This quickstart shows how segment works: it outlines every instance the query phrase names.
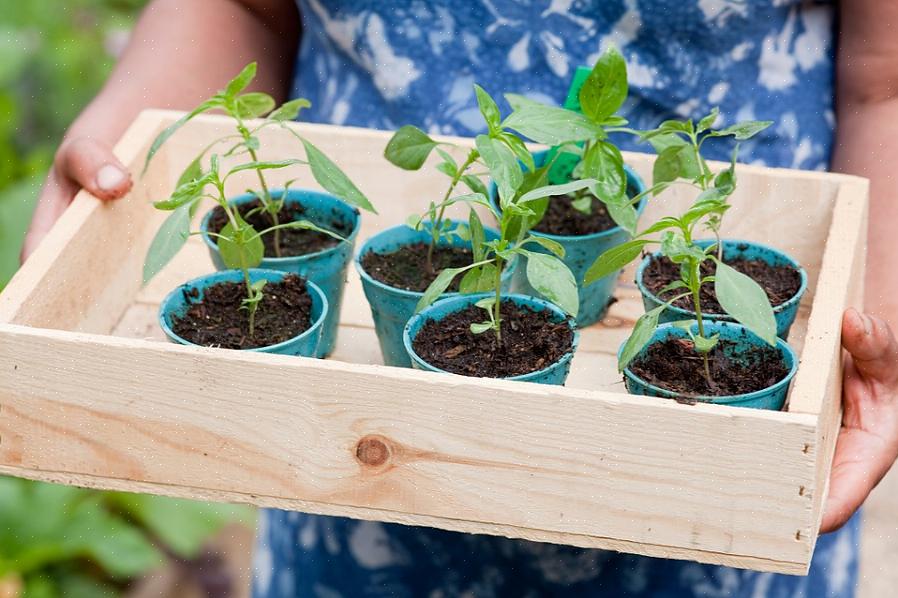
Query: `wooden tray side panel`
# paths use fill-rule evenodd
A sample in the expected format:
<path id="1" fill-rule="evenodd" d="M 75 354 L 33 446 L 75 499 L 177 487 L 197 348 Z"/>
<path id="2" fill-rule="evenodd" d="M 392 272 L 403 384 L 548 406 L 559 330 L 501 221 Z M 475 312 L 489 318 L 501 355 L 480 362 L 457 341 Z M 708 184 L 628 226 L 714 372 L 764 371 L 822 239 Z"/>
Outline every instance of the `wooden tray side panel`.
<path id="1" fill-rule="evenodd" d="M 459 377 L 374 366 L 347 366 L 334 362 L 238 353 L 7 326 L 0 333 L 0 464 L 35 477 L 67 475 L 115 480 L 116 487 L 177 488 L 179 495 L 260 503 L 259 496 L 281 499 L 299 509 L 358 516 L 359 509 L 371 509 L 366 517 L 394 520 L 444 527 L 435 521 L 458 520 L 453 529 L 487 533 L 524 528 L 532 538 L 564 542 L 564 533 L 587 537 L 589 545 L 615 547 L 604 539 L 646 544 L 645 552 L 660 556 L 685 554 L 711 563 L 742 556 L 780 562 L 772 569 L 793 571 L 808 562 L 811 544 L 792 525 L 810 518 L 812 503 L 799 489 L 814 484 L 815 418 L 734 408 L 688 407 L 661 400 Z"/>
<path id="2" fill-rule="evenodd" d="M 135 186 L 126 197 L 115 202 L 104 203 L 84 191 L 80 192 L 44 240 L 0 296 L 0 321 L 43 328 L 109 333 L 131 302 L 140 285 L 143 255 L 137 248 L 146 248 L 155 229 L 150 223 L 160 222 L 151 204 L 155 192 L 157 200 L 162 186 L 158 174 L 167 171 L 159 164 L 140 179 L 139 174 L 147 148 L 153 137 L 167 122 L 165 113 L 144 112 L 115 147 L 116 155 L 134 172 Z"/>

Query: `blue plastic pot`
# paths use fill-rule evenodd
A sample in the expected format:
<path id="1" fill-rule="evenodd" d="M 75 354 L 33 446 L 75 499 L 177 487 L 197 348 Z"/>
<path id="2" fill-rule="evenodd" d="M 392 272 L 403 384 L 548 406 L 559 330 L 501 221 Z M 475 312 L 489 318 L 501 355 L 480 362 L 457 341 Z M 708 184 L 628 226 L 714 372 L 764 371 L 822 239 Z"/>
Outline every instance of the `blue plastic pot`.
<path id="1" fill-rule="evenodd" d="M 579 301 L 579 311 L 576 319 L 578 327 L 586 327 L 602 319 L 605 315 L 614 292 L 620 272 L 616 272 L 587 286 L 583 285 L 585 274 L 596 258 L 607 250 L 630 240 L 631 234 L 619 227 L 615 227 L 603 232 L 579 236 L 563 236 L 531 231 L 532 236 L 544 237 L 559 243 L 565 250 L 564 262 L 572 272 L 578 285 Z M 526 258 L 522 258 L 522 262 L 518 267 L 512 282 L 513 291 L 523 294 L 535 296 L 541 296 L 529 283 L 526 276 Z M 631 169 L 625 165 L 628 182 L 628 188 L 632 197 L 645 191 L 645 185 L 641 178 Z M 498 208 L 497 186 L 493 182 L 490 187 L 490 199 L 494 207 Z M 549 151 L 541 151 L 533 154 L 536 165 L 541 167 Z M 528 249 L 535 252 L 550 253 L 544 248 L 533 243 Z M 642 213 L 646 202 L 643 199 L 637 207 L 638 214 Z"/>
<path id="2" fill-rule="evenodd" d="M 571 350 L 548 367 L 530 373 L 504 379 L 554 385 L 563 385 L 568 375 L 571 362 L 579 341 L 579 334 L 572 320 L 557 306 L 547 301 L 535 297 L 519 295 L 505 295 L 502 300 L 510 300 L 521 306 L 525 306 L 535 311 L 551 310 L 557 322 L 567 321 L 575 331 Z M 484 298 L 493 294 L 481 294 L 461 295 L 457 294 L 436 302 L 411 318 L 405 326 L 403 337 L 404 345 L 415 369 L 436 372 L 449 373 L 429 364 L 415 353 L 413 347 L 413 340 L 424 324 L 432 319 L 438 321 L 450 314 L 462 310 Z"/>
<path id="3" fill-rule="evenodd" d="M 286 204 L 300 204 L 304 209 L 303 217 L 326 228 L 335 221 L 343 225 L 342 229 L 351 231 L 346 237 L 347 241 L 325 250 L 296 257 L 265 257 L 259 267 L 298 274 L 318 285 L 328 299 L 330 308 L 323 328 L 318 357 L 326 357 L 332 353 L 335 345 L 348 264 L 352 258 L 355 242 L 360 226 L 360 211 L 330 194 L 311 190 L 290 189 L 287 194 Z M 226 269 L 221 259 L 217 244 L 207 233 L 211 210 L 203 219 L 201 225 L 202 235 L 217 269 L 222 270 Z M 253 201 L 256 197 L 250 193 L 230 199 L 230 204 L 237 205 Z M 280 198 L 283 190 L 275 190 L 271 193 L 273 198 Z"/>
<path id="4" fill-rule="evenodd" d="M 726 396 L 687 396 L 653 385 L 638 377 L 627 367 L 624 371 L 624 380 L 627 389 L 631 394 L 670 398 L 686 399 L 717 404 L 769 410 L 781 410 L 785 402 L 791 381 L 798 369 L 798 357 L 786 342 L 778 338 L 776 349 L 781 356 L 788 371 L 786 377 L 772 386 L 761 390 L 745 394 Z M 741 325 L 722 321 L 703 321 L 706 334 L 719 334 L 722 340 L 729 340 L 737 345 L 727 352 L 729 357 L 737 362 L 747 359 L 746 352 L 749 348 L 768 345 L 760 338 Z M 687 332 L 669 323 L 658 327 L 649 343 L 640 355 L 644 353 L 650 345 L 672 338 L 688 338 Z M 697 333 L 697 324 L 693 324 L 693 333 Z M 623 348 L 623 343 L 618 355 Z"/>
<path id="5" fill-rule="evenodd" d="M 195 346 L 196 345 L 178 336 L 172 329 L 173 317 L 183 315 L 191 304 L 201 301 L 204 295 L 205 289 L 220 283 L 243 283 L 243 273 L 239 270 L 223 270 L 188 281 L 171 291 L 160 305 L 158 318 L 161 328 L 171 341 L 179 344 Z M 317 355 L 322 333 L 329 309 L 328 302 L 322 290 L 312 282 L 307 281 L 307 289 L 312 299 L 311 326 L 299 335 L 278 344 L 247 350 L 274 354 L 313 357 Z M 251 283 L 264 279 L 272 283 L 281 282 L 288 273 L 282 271 L 259 269 L 251 269 L 250 274 Z M 199 290 L 198 298 L 188 300 L 188 293 Z"/>
<path id="6" fill-rule="evenodd" d="M 774 313 L 778 337 L 787 339 L 790 328 L 796 318 L 801 298 L 807 287 L 807 276 L 805 270 L 791 257 L 773 248 L 757 243 L 739 240 L 723 240 L 724 261 L 740 258 L 761 260 L 775 266 L 787 265 L 797 269 L 801 278 L 801 284 L 796 294 L 786 302 L 774 307 Z M 663 304 L 661 300 L 645 287 L 642 279 L 644 271 L 652 259 L 660 256 L 660 252 L 644 257 L 636 272 L 636 283 L 641 293 L 646 312 Z M 672 305 L 663 312 L 660 318 L 660 322 L 669 322 L 694 319 L 695 313 Z M 703 320 L 735 322 L 733 318 L 724 314 L 713 314 L 703 313 Z M 695 243 L 702 248 L 707 248 L 715 240 L 700 240 Z"/>
<path id="7" fill-rule="evenodd" d="M 370 306 L 385 365 L 410 368 L 412 364 L 403 342 L 403 330 L 406 324 L 413 315 L 423 293 L 392 287 L 371 277 L 362 267 L 361 258 L 370 252 L 385 254 L 393 252 L 404 246 L 420 242 L 430 243 L 430 233 L 426 230 L 417 231 L 405 225 L 400 225 L 385 230 L 371 237 L 365 241 L 355 260 L 355 265 L 360 275 L 364 291 Z M 502 289 L 507 292 L 516 265 L 517 259 L 507 264 L 502 276 Z M 449 239 L 440 239 L 440 246 L 452 246 L 470 248 L 472 243 L 453 237 Z M 490 228 L 485 228 L 486 240 L 498 239 L 498 232 Z M 440 297 L 449 297 L 458 295 L 458 293 L 445 293 Z"/>

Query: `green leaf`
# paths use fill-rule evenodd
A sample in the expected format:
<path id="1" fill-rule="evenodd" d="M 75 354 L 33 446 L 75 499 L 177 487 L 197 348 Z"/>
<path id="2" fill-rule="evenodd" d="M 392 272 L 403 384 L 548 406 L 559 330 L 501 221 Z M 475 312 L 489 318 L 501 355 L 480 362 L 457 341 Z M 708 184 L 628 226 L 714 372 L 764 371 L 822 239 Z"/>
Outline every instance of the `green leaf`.
<path id="1" fill-rule="evenodd" d="M 718 262 L 715 277 L 715 292 L 718 300 L 725 312 L 769 344 L 775 347 L 776 343 L 776 324 L 774 314 L 768 298 L 764 291 L 753 279 L 722 262 Z"/>
<path id="2" fill-rule="evenodd" d="M 483 322 L 481 323 L 474 323 L 470 324 L 470 331 L 474 334 L 481 334 L 494 328 L 493 322 Z"/>
<path id="3" fill-rule="evenodd" d="M 703 132 L 711 128 L 715 123 L 719 116 L 719 107 L 714 107 L 707 116 L 704 117 L 699 121 L 696 132 L 699 133 Z"/>
<path id="4" fill-rule="evenodd" d="M 241 118 L 250 119 L 262 116 L 272 111 L 276 104 L 275 100 L 268 94 L 260 92 L 252 92 L 235 97 L 233 109 L 235 114 Z"/>
<path id="5" fill-rule="evenodd" d="M 572 207 L 587 216 L 592 213 L 592 201 L 598 199 L 589 194 L 583 196 L 573 200 L 570 202 Z"/>
<path id="6" fill-rule="evenodd" d="M 498 137 L 526 167 L 530 171 L 535 170 L 535 162 L 532 154 L 527 148 L 524 142 L 518 137 L 512 133 L 508 132 L 501 132 Z"/>
<path id="7" fill-rule="evenodd" d="M 447 152 L 438 147 L 434 149 L 443 160 L 441 167 L 444 163 L 446 166 L 444 172 L 450 176 L 454 176 L 458 171 L 459 167 L 457 163 L 453 157 Z"/>
<path id="8" fill-rule="evenodd" d="M 696 351 L 701 354 L 709 353 L 717 345 L 719 338 L 719 334 L 715 334 L 707 338 L 700 335 L 691 335 L 694 346 Z"/>
<path id="9" fill-rule="evenodd" d="M 178 130 L 193 118 L 198 115 L 212 109 L 224 107 L 221 99 L 216 97 L 205 101 L 196 108 L 162 131 L 153 141 L 147 154 L 142 172 L 146 172 L 150 162 L 163 144 Z"/>
<path id="10" fill-rule="evenodd" d="M 405 170 L 418 170 L 427 159 L 430 153 L 438 144 L 425 133 L 416 127 L 407 125 L 400 128 L 392 137 L 385 148 L 384 155 L 389 162 Z"/>
<path id="11" fill-rule="evenodd" d="M 487 92 L 483 88 L 476 84 L 474 84 L 475 93 L 479 109 L 484 118 L 490 132 L 494 133 L 498 132 L 501 127 L 501 117 L 499 109 L 495 102 Z"/>
<path id="12" fill-rule="evenodd" d="M 154 207 L 161 210 L 174 210 L 195 200 L 201 194 L 203 189 L 210 181 L 213 177 L 212 173 L 210 172 L 197 179 L 190 180 L 178 186 L 169 198 L 165 200 L 154 202 Z"/>
<path id="13" fill-rule="evenodd" d="M 681 153 L 687 152 L 688 146 L 675 146 L 664 149 L 657 157 L 653 165 L 653 184 L 656 185 L 663 183 L 674 181 L 679 178 L 684 167 L 681 157 Z"/>
<path id="14" fill-rule="evenodd" d="M 627 71 L 626 61 L 615 47 L 611 46 L 599 58 L 580 90 L 579 97 L 582 112 L 594 122 L 601 123 L 611 116 L 620 108 L 627 97 L 628 92 Z"/>
<path id="15" fill-rule="evenodd" d="M 422 221 L 422 216 L 417 214 L 413 214 L 408 217 L 406 221 L 406 226 L 415 230 L 419 230 L 418 229 Z"/>
<path id="16" fill-rule="evenodd" d="M 509 94 L 505 96 L 516 109 L 505 119 L 503 126 L 514 130 L 535 142 L 551 145 L 558 145 L 568 142 L 573 142 L 604 137 L 605 133 L 601 126 L 593 122 L 582 114 L 562 108 L 541 104 L 520 96 Z"/>
<path id="17" fill-rule="evenodd" d="M 264 244 L 260 236 L 256 236 L 256 231 L 248 224 L 244 223 L 235 231 L 230 222 L 221 229 L 217 238 L 217 243 L 223 262 L 227 268 L 244 270 L 257 267 L 261 263 L 264 256 Z"/>
<path id="18" fill-rule="evenodd" d="M 466 268 L 448 268 L 441 271 L 434 281 L 430 284 L 417 304 L 415 312 L 418 313 L 438 299 L 446 290 L 457 275 L 466 270 Z"/>
<path id="19" fill-rule="evenodd" d="M 523 182 L 523 174 L 519 162 L 511 151 L 502 143 L 485 135 L 478 135 L 475 140 L 477 148 L 493 179 L 497 184 L 502 205 L 513 200 L 516 192 Z"/>
<path id="20" fill-rule="evenodd" d="M 374 207 L 369 200 L 334 162 L 310 142 L 303 138 L 302 140 L 314 178 L 324 189 L 350 204 L 375 214 L 377 213 Z"/>
<path id="21" fill-rule="evenodd" d="M 645 313 L 638 319 L 631 334 L 625 343 L 618 360 L 618 370 L 622 372 L 650 341 L 655 330 L 657 329 L 660 316 L 667 306 L 662 305 Z"/>
<path id="22" fill-rule="evenodd" d="M 471 234 L 471 239 L 473 258 L 473 262 L 478 262 L 483 260 L 485 256 L 484 241 L 485 243 L 485 231 L 482 222 L 474 209 L 469 210 L 469 226 Z"/>
<path id="23" fill-rule="evenodd" d="M 496 268 L 495 264 L 491 263 L 487 263 L 480 267 L 473 268 L 464 274 L 460 282 L 459 287 L 460 292 L 466 294 L 486 292 L 495 290 Z"/>
<path id="24" fill-rule="evenodd" d="M 559 243 L 546 237 L 536 236 L 531 236 L 525 240 L 525 243 L 537 243 L 551 253 L 560 258 L 565 258 L 565 248 Z"/>
<path id="25" fill-rule="evenodd" d="M 641 254 L 642 250 L 649 242 L 648 240 L 636 239 L 621 244 L 611 248 L 600 255 L 590 267 L 586 273 L 584 279 L 584 284 L 589 285 L 598 280 L 617 273 L 621 269 L 634 260 Z"/>
<path id="26" fill-rule="evenodd" d="M 192 204 L 185 204 L 174 210 L 166 219 L 155 235 L 148 250 L 143 267 L 143 284 L 145 285 L 168 264 L 184 245 L 190 236 L 190 229 Z"/>
<path id="27" fill-rule="evenodd" d="M 249 85 L 255 77 L 257 70 L 257 62 L 251 62 L 242 69 L 240 73 L 231 80 L 227 85 L 224 91 L 224 95 L 229 99 L 233 99 Z"/>
<path id="28" fill-rule="evenodd" d="M 238 172 L 249 170 L 262 170 L 279 169 L 302 163 L 302 160 L 292 159 L 286 159 L 288 160 L 270 161 L 257 161 L 240 164 L 232 168 L 228 173 L 229 176 Z"/>
<path id="29" fill-rule="evenodd" d="M 574 317 L 578 314 L 579 300 L 577 286 L 574 276 L 568 267 L 559 259 L 551 255 L 527 251 L 526 273 L 528 282 L 539 293 L 557 305 L 567 313 Z"/>
<path id="30" fill-rule="evenodd" d="M 297 120 L 296 119 L 302 109 L 311 107 L 310 101 L 304 98 L 297 98 L 284 103 L 267 117 L 270 119 L 281 122 Z"/>
<path id="31" fill-rule="evenodd" d="M 484 196 L 488 196 L 488 189 L 484 184 L 477 176 L 468 174 L 470 175 L 463 175 L 460 180 L 473 192 Z"/>
<path id="32" fill-rule="evenodd" d="M 518 205 L 539 199 L 559 195 L 565 195 L 586 188 L 590 188 L 598 182 L 594 179 L 583 179 L 581 180 L 575 180 L 567 183 L 556 185 L 548 185 L 536 188 L 523 194 L 517 201 Z"/>
<path id="33" fill-rule="evenodd" d="M 715 137 L 729 136 L 730 135 L 734 136 L 736 140 L 743 141 L 751 138 L 766 129 L 773 124 L 773 121 L 744 121 L 716 131 L 712 131 L 708 134 Z"/>
<path id="34" fill-rule="evenodd" d="M 698 161 L 691 143 L 674 134 L 664 134 L 651 138 L 651 143 L 656 152 L 660 155 L 665 151 L 672 147 L 677 147 L 681 149 L 677 158 L 680 164 L 679 171 L 679 176 L 689 180 L 693 180 L 701 174 L 701 166 Z"/>
<path id="35" fill-rule="evenodd" d="M 635 233 L 638 217 L 638 213 L 635 207 L 626 199 L 622 201 L 613 201 L 605 202 L 606 209 L 608 210 L 609 215 L 616 224 L 632 235 L 635 235 Z"/>

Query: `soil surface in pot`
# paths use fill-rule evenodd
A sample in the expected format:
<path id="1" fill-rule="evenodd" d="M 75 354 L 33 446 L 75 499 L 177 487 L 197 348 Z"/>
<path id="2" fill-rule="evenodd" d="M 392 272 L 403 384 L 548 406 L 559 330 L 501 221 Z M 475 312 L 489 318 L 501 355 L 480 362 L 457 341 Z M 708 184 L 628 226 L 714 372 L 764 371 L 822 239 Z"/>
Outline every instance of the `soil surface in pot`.
<path id="1" fill-rule="evenodd" d="M 788 374 L 788 370 L 779 352 L 772 347 L 764 346 L 753 347 L 738 361 L 730 358 L 726 355 L 728 348 L 734 347 L 734 342 L 722 339 L 709 354 L 709 365 L 712 381 L 706 380 L 701 356 L 694 349 L 692 342 L 687 339 L 670 339 L 648 346 L 642 354 L 631 362 L 628 369 L 643 380 L 656 386 L 688 396 L 725 396 L 749 393 L 768 388 L 781 380 Z"/>
<path id="2" fill-rule="evenodd" d="M 428 271 L 427 258 L 429 243 L 420 242 L 404 246 L 394 252 L 382 254 L 371 251 L 362 256 L 361 263 L 366 273 L 376 280 L 389 286 L 410 291 L 421 292 L 425 291 L 443 269 L 463 267 L 471 264 L 473 259 L 472 250 L 461 247 L 435 247 L 432 260 L 433 272 Z M 458 275 L 448 288 L 448 292 L 457 292 L 463 275 Z"/>
<path id="3" fill-rule="evenodd" d="M 338 245 L 341 241 L 321 232 L 303 229 L 281 229 L 280 236 L 281 257 L 296 257 L 325 250 Z M 241 205 L 239 209 L 241 215 L 258 233 L 273 226 L 270 214 L 260 210 L 262 203 L 257 199 Z M 331 230 L 344 237 L 351 233 L 351 227 L 336 214 L 327 221 L 310 220 L 319 227 Z M 281 224 L 292 221 L 305 219 L 303 206 L 296 202 L 286 202 L 280 213 L 279 218 Z M 217 234 L 229 221 L 222 207 L 216 206 L 209 221 L 209 230 Z M 265 258 L 277 257 L 274 248 L 274 233 L 267 233 L 262 238 L 265 248 Z M 254 210 L 258 211 L 247 217 Z"/>
<path id="4" fill-rule="evenodd" d="M 591 210 L 589 214 L 585 214 L 573 207 L 572 202 L 575 197 L 571 194 L 551 196 L 545 213 L 542 219 L 533 229 L 534 231 L 561 236 L 579 236 L 603 232 L 617 226 L 602 202 L 594 198 L 591 204 Z"/>
<path id="5" fill-rule="evenodd" d="M 761 260 L 736 259 L 724 260 L 729 266 L 750 277 L 764 289 L 771 303 L 775 307 L 790 300 L 799 291 L 801 284 L 801 274 L 794 268 L 788 265 L 773 266 Z M 662 289 L 673 281 L 680 279 L 680 266 L 665 257 L 651 259 L 643 273 L 643 283 L 648 290 L 664 301 L 684 291 L 681 289 L 660 293 Z M 700 298 L 702 311 L 707 314 L 723 314 L 724 312 L 717 299 L 712 281 L 702 285 Z M 707 259 L 702 265 L 702 276 L 713 276 L 716 271 L 716 263 Z M 674 302 L 675 306 L 688 310 L 694 309 L 692 297 L 688 296 Z"/>
<path id="6" fill-rule="evenodd" d="M 487 321 L 487 313 L 474 305 L 449 315 L 440 321 L 428 321 L 419 331 L 413 342 L 413 349 L 426 362 L 445 371 L 473 377 L 505 378 L 530 373 L 546 368 L 570 351 L 573 343 L 573 331 L 567 322 L 553 322 L 553 314 L 547 311 L 538 312 L 518 305 L 511 301 L 504 301 L 501 308 L 502 326 L 502 342 L 498 343 L 493 331 L 475 334 L 470 331 L 470 324 Z"/>
<path id="7" fill-rule="evenodd" d="M 263 290 L 263 299 L 256 312 L 254 336 L 250 338 L 248 332 L 249 324 L 248 311 L 240 308 L 246 295 L 246 286 L 242 283 L 220 283 L 206 288 L 200 302 L 198 289 L 186 293 L 186 299 L 193 303 L 182 316 L 172 318 L 172 329 L 178 336 L 197 345 L 235 349 L 250 349 L 274 345 L 288 340 L 307 330 L 311 324 L 312 299 L 309 293 L 304 279 L 295 275 L 287 275 L 282 282 L 267 284 Z"/>

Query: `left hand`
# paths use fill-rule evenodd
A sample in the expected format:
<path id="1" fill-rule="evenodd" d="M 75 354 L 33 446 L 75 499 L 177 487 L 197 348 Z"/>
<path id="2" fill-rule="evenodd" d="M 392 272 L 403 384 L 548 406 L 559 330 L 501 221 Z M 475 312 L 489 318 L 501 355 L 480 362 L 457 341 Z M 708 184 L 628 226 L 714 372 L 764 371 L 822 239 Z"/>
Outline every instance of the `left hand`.
<path id="1" fill-rule="evenodd" d="M 849 308 L 842 317 L 842 345 L 850 354 L 845 363 L 842 401 L 843 415 L 831 471 L 829 493 L 825 506 L 821 529 L 822 533 L 834 531 L 846 523 L 892 466 L 898 456 L 898 345 L 888 325 L 880 319 Z"/>

